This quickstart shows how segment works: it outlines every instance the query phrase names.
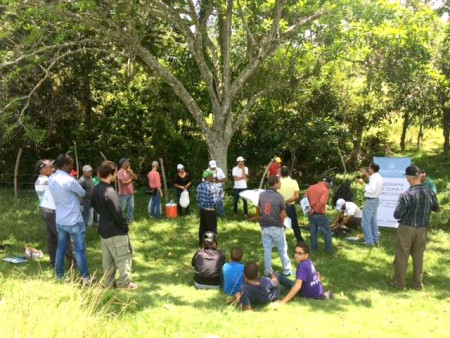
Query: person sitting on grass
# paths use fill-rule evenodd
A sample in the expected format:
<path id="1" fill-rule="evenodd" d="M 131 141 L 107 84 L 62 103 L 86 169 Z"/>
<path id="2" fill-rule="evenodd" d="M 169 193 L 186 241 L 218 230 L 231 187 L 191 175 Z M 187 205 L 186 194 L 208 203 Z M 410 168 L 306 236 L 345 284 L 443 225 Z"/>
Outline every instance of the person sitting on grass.
<path id="1" fill-rule="evenodd" d="M 306 298 L 319 299 L 328 299 L 332 298 L 331 292 L 325 292 L 322 284 L 320 280 L 320 273 L 316 271 L 312 262 L 309 258 L 309 248 L 307 244 L 301 242 L 296 244 L 294 252 L 294 258 L 299 264 L 297 268 L 296 281 L 294 282 L 280 274 L 279 275 L 281 285 L 291 288 L 289 292 L 281 302 L 282 304 L 286 304 L 296 296 L 301 296 Z"/>
<path id="2" fill-rule="evenodd" d="M 244 272 L 244 285 L 243 290 L 237 297 L 242 305 L 242 310 L 251 310 L 253 304 L 264 305 L 276 301 L 279 297 L 280 292 L 278 279 L 272 271 L 269 272 L 269 278 L 265 277 L 260 277 L 258 264 L 255 262 L 250 262 L 245 265 Z"/>
<path id="3" fill-rule="evenodd" d="M 230 296 L 234 296 L 238 293 L 242 291 L 243 286 L 244 282 L 244 265 L 241 261 L 243 256 L 243 249 L 236 247 L 231 250 L 230 255 L 231 262 L 225 264 L 222 269 L 223 279 L 224 284 L 223 289 L 226 294 Z"/>
<path id="4" fill-rule="evenodd" d="M 203 248 L 196 252 L 192 259 L 192 265 L 194 268 L 195 273 L 194 278 L 194 283 L 197 288 L 202 289 L 219 289 L 221 286 L 221 281 L 222 267 L 225 262 L 225 257 L 224 253 L 217 250 L 218 243 L 216 233 L 209 231 L 204 233 L 203 238 Z"/>

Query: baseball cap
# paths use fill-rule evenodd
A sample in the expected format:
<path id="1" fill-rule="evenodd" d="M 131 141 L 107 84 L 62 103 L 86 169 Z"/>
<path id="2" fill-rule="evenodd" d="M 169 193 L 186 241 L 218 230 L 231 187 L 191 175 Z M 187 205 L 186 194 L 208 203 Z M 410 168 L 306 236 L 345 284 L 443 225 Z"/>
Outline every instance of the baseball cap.
<path id="1" fill-rule="evenodd" d="M 44 159 L 42 159 L 38 161 L 36 165 L 36 169 L 38 172 L 45 167 L 51 165 L 53 165 L 54 161 L 52 160 Z"/>
<path id="2" fill-rule="evenodd" d="M 321 180 L 323 181 L 329 183 L 330 187 L 332 187 L 334 182 L 333 183 L 333 179 L 330 177 L 326 177 Z"/>
<path id="3" fill-rule="evenodd" d="M 336 207 L 337 211 L 341 212 L 343 207 L 344 206 L 346 202 L 345 200 L 341 198 L 342 199 L 338 199 L 336 203 Z"/>
<path id="4" fill-rule="evenodd" d="M 85 172 L 93 171 L 92 167 L 89 165 L 85 165 L 84 167 L 83 165 L 82 171 Z"/>
<path id="5" fill-rule="evenodd" d="M 152 167 L 158 167 L 159 165 L 157 161 L 153 161 L 152 163 Z"/>
<path id="6" fill-rule="evenodd" d="M 245 159 L 241 156 L 239 156 L 236 161 L 238 162 L 243 161 L 245 161 Z"/>
<path id="7" fill-rule="evenodd" d="M 209 163 L 209 167 L 214 169 L 215 168 L 217 167 L 216 161 L 215 160 L 211 160 Z"/>
<path id="8" fill-rule="evenodd" d="M 280 163 L 282 162 L 280 157 L 275 157 L 275 162 Z"/>
<path id="9" fill-rule="evenodd" d="M 205 179 L 214 175 L 214 172 L 213 172 L 209 170 L 205 170 L 203 173 L 202 177 Z"/>
<path id="10" fill-rule="evenodd" d="M 119 162 L 120 167 L 121 166 L 127 161 L 129 161 L 129 158 L 121 158 Z"/>
<path id="11" fill-rule="evenodd" d="M 203 233 L 203 243 L 207 242 L 212 243 L 218 242 L 217 241 L 217 237 L 216 233 L 210 231 Z"/>
<path id="12" fill-rule="evenodd" d="M 184 169 L 184 165 L 182 164 L 178 164 L 177 166 L 177 170 L 181 170 Z"/>
<path id="13" fill-rule="evenodd" d="M 413 165 L 406 167 L 405 174 L 407 176 L 419 176 L 421 172 L 421 171 L 417 166 Z"/>

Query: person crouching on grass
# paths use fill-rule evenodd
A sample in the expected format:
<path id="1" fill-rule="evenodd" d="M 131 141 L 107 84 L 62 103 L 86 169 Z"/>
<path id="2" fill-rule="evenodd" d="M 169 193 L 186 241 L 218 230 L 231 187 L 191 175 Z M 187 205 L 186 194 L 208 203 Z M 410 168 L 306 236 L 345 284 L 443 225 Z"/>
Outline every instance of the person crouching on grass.
<path id="1" fill-rule="evenodd" d="M 117 167 L 115 163 L 110 161 L 104 161 L 97 170 L 97 172 L 101 180 L 94 188 L 92 194 L 91 203 L 94 208 L 100 215 L 98 234 L 100 235 L 102 252 L 102 263 L 104 272 L 103 281 L 105 287 L 116 287 L 129 290 L 135 290 L 139 285 L 131 282 L 132 250 L 131 243 L 128 235 L 129 227 L 123 215 L 119 198 L 111 184 L 115 180 L 117 173 Z M 116 270 L 119 270 L 119 280 L 115 281 Z"/>
<path id="2" fill-rule="evenodd" d="M 320 299 L 329 299 L 333 298 L 332 292 L 324 292 L 323 286 L 320 280 L 320 273 L 316 271 L 312 262 L 309 258 L 309 246 L 302 242 L 296 244 L 294 252 L 294 258 L 299 264 L 297 268 L 296 281 L 294 282 L 280 274 L 278 274 L 281 285 L 291 288 L 289 292 L 281 302 L 282 304 L 286 304 L 296 296 L 301 296 L 305 298 Z"/>

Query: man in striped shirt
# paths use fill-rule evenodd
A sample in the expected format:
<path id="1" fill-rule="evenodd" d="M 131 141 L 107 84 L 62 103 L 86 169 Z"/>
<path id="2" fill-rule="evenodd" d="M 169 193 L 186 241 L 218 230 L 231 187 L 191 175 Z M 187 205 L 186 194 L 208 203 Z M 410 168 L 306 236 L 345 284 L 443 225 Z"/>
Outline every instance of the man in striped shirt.
<path id="1" fill-rule="evenodd" d="M 431 211 L 439 212 L 439 205 L 436 196 L 432 190 L 422 185 L 420 179 L 420 169 L 413 165 L 406 168 L 406 177 L 410 185 L 409 189 L 400 195 L 396 209 L 394 213 L 394 217 L 399 220 L 396 237 L 396 253 L 394 263 L 394 273 L 393 286 L 398 289 L 405 290 L 405 279 L 409 255 L 411 255 L 413 260 L 413 288 L 420 291 L 423 287 L 423 257 L 426 245 L 427 233 Z"/>
<path id="2" fill-rule="evenodd" d="M 203 177 L 204 181 L 197 187 L 197 201 L 199 208 L 200 216 L 199 239 L 200 246 L 204 245 L 203 244 L 203 235 L 208 231 L 212 232 L 217 233 L 217 217 L 215 209 L 221 198 L 222 189 L 218 188 L 213 182 L 214 178 L 214 172 L 208 170 L 204 170 Z"/>

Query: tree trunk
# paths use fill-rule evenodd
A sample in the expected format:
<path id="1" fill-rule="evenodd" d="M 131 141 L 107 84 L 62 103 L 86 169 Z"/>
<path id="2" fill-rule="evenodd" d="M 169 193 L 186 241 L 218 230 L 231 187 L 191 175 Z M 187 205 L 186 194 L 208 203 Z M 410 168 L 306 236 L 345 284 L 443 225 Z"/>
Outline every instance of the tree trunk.
<path id="1" fill-rule="evenodd" d="M 353 169 L 355 169 L 359 168 L 361 161 L 361 147 L 363 135 L 363 128 L 362 124 L 359 124 L 355 133 L 353 143 L 353 149 L 351 158 L 351 162 Z"/>
<path id="2" fill-rule="evenodd" d="M 407 130 L 410 122 L 409 119 L 409 112 L 407 111 L 405 111 L 403 124 L 401 138 L 400 143 L 401 151 L 404 152 L 405 152 L 405 142 Z"/>
<path id="3" fill-rule="evenodd" d="M 419 131 L 417 139 L 417 146 L 416 144 L 417 150 L 420 150 L 420 145 L 422 141 L 423 137 L 423 125 L 422 121 L 420 121 L 419 126 Z"/>
<path id="4" fill-rule="evenodd" d="M 218 135 L 214 136 L 215 135 L 211 136 L 206 136 L 205 138 L 207 145 L 209 154 L 211 160 L 215 160 L 217 162 L 217 166 L 223 170 L 225 175 L 228 177 L 227 170 L 227 152 L 229 144 L 225 139 L 221 139 Z"/>
<path id="5" fill-rule="evenodd" d="M 443 117 L 443 123 L 442 128 L 443 126 L 444 144 L 443 146 L 444 154 L 448 159 L 450 156 L 450 109 L 448 108 L 444 108 Z"/>
<path id="6" fill-rule="evenodd" d="M 18 174 L 20 162 L 23 150 L 22 148 L 19 148 L 18 154 L 17 155 L 15 167 L 14 174 L 14 194 L 17 199 L 18 196 Z"/>

